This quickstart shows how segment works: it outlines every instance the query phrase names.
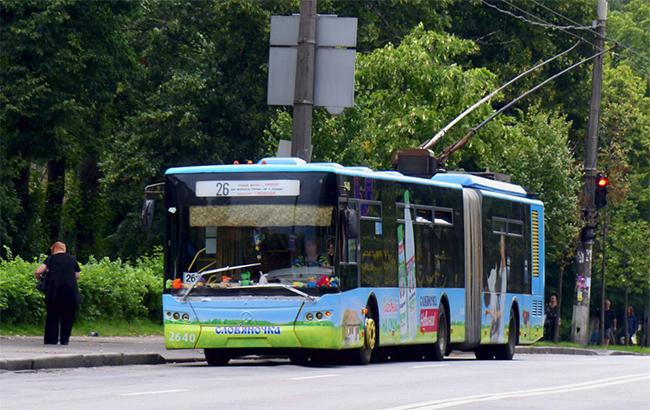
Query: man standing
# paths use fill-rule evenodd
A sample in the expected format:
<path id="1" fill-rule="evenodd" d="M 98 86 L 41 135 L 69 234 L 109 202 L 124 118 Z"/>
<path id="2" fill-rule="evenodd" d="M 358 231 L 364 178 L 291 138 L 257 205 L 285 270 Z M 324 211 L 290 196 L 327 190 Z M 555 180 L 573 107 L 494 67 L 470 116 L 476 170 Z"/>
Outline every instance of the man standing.
<path id="1" fill-rule="evenodd" d="M 554 292 L 550 297 L 549 303 L 546 307 L 545 312 L 545 316 L 544 329 L 545 339 L 554 342 L 556 341 L 555 333 L 556 335 L 557 324 L 559 317 L 557 296 Z"/>
<path id="2" fill-rule="evenodd" d="M 607 298 L 604 303 L 605 303 L 604 316 L 604 342 L 605 346 L 608 346 L 610 342 L 615 343 L 614 334 L 617 328 L 617 324 L 616 317 L 614 312 L 611 308 L 611 301 Z"/>
<path id="3" fill-rule="evenodd" d="M 47 270 L 47 275 L 45 296 L 46 310 L 47 311 L 44 338 L 44 344 L 55 344 L 68 345 L 75 314 L 80 304 L 80 298 L 77 281 L 80 275 L 80 268 L 75 257 L 66 254 L 66 245 L 61 242 L 55 242 L 51 247 L 51 255 L 38 267 L 34 273 L 37 279 Z"/>

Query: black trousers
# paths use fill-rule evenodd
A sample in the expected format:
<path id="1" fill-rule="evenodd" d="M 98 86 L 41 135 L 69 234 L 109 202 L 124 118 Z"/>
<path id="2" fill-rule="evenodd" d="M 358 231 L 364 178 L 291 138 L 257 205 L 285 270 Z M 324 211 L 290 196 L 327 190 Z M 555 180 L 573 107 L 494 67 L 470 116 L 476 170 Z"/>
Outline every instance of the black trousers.
<path id="1" fill-rule="evenodd" d="M 76 311 L 76 306 L 62 303 L 51 303 L 46 305 L 47 310 L 44 337 L 44 344 L 56 344 L 60 341 L 61 344 L 68 344 Z"/>

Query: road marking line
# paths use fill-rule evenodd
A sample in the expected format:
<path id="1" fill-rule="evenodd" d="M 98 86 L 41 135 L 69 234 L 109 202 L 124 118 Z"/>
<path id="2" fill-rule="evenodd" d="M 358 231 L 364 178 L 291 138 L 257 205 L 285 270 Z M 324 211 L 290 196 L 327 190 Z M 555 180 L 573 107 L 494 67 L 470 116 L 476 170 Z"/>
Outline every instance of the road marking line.
<path id="1" fill-rule="evenodd" d="M 420 365 L 410 367 L 413 369 L 429 368 L 442 367 L 449 366 L 446 364 L 429 364 L 427 365 Z"/>
<path id="2" fill-rule="evenodd" d="M 171 393 L 184 392 L 188 392 L 192 390 L 188 389 L 175 389 L 173 390 L 161 390 L 157 391 L 139 392 L 127 393 L 117 394 L 120 396 L 130 396 L 149 395 L 158 394 Z"/>
<path id="3" fill-rule="evenodd" d="M 650 380 L 650 373 L 637 374 L 610 378 L 596 380 L 588 382 L 579 383 L 543 388 L 489 394 L 470 396 L 415 403 L 391 408 L 384 410 L 402 410 L 425 409 L 438 409 L 463 405 L 481 402 L 498 400 L 519 397 L 526 397 L 561 393 L 598 388 L 615 385 L 645 380 Z"/>
<path id="4" fill-rule="evenodd" d="M 333 377 L 340 376 L 337 374 L 323 374 L 319 375 L 310 376 L 296 377 L 290 378 L 287 380 L 304 380 L 322 378 Z"/>

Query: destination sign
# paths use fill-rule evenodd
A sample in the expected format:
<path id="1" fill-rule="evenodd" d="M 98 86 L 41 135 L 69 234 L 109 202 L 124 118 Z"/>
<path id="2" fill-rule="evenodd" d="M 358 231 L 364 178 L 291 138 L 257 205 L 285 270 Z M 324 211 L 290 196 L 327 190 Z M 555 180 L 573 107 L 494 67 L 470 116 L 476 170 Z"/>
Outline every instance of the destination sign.
<path id="1" fill-rule="evenodd" d="M 218 180 L 216 181 L 198 181 L 196 184 L 196 197 L 253 197 L 276 196 L 297 196 L 300 192 L 300 180 Z"/>

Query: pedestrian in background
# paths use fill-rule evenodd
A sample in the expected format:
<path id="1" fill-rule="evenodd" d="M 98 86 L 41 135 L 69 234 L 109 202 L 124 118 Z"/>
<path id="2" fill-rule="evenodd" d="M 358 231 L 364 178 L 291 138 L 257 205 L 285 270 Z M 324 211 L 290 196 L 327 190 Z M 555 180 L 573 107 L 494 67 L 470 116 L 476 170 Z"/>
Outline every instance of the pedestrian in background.
<path id="1" fill-rule="evenodd" d="M 46 319 L 44 335 L 44 343 L 68 345 L 75 315 L 80 303 L 80 296 L 77 281 L 80 275 L 80 268 L 75 257 L 66 253 L 66 244 L 57 241 L 51 247 L 51 255 L 35 270 L 34 274 L 38 280 L 43 273 L 47 271 L 46 287 L 45 291 Z"/>
<path id="2" fill-rule="evenodd" d="M 638 321 L 635 315 L 634 309 L 632 306 L 628 306 L 626 318 L 627 324 L 627 328 L 624 330 L 627 332 L 625 336 L 626 344 L 630 345 L 634 344 L 633 338 L 637 331 L 638 325 Z"/>
<path id="3" fill-rule="evenodd" d="M 549 303 L 547 305 L 545 310 L 544 333 L 545 340 L 555 341 L 556 331 L 559 318 L 558 303 L 557 296 L 554 292 L 550 297 Z"/>
<path id="4" fill-rule="evenodd" d="M 605 346 L 608 346 L 610 342 L 613 344 L 615 343 L 615 338 L 614 334 L 617 328 L 617 322 L 615 312 L 611 308 L 611 301 L 607 298 L 604 303 L 605 306 L 604 311 L 604 342 Z"/>

